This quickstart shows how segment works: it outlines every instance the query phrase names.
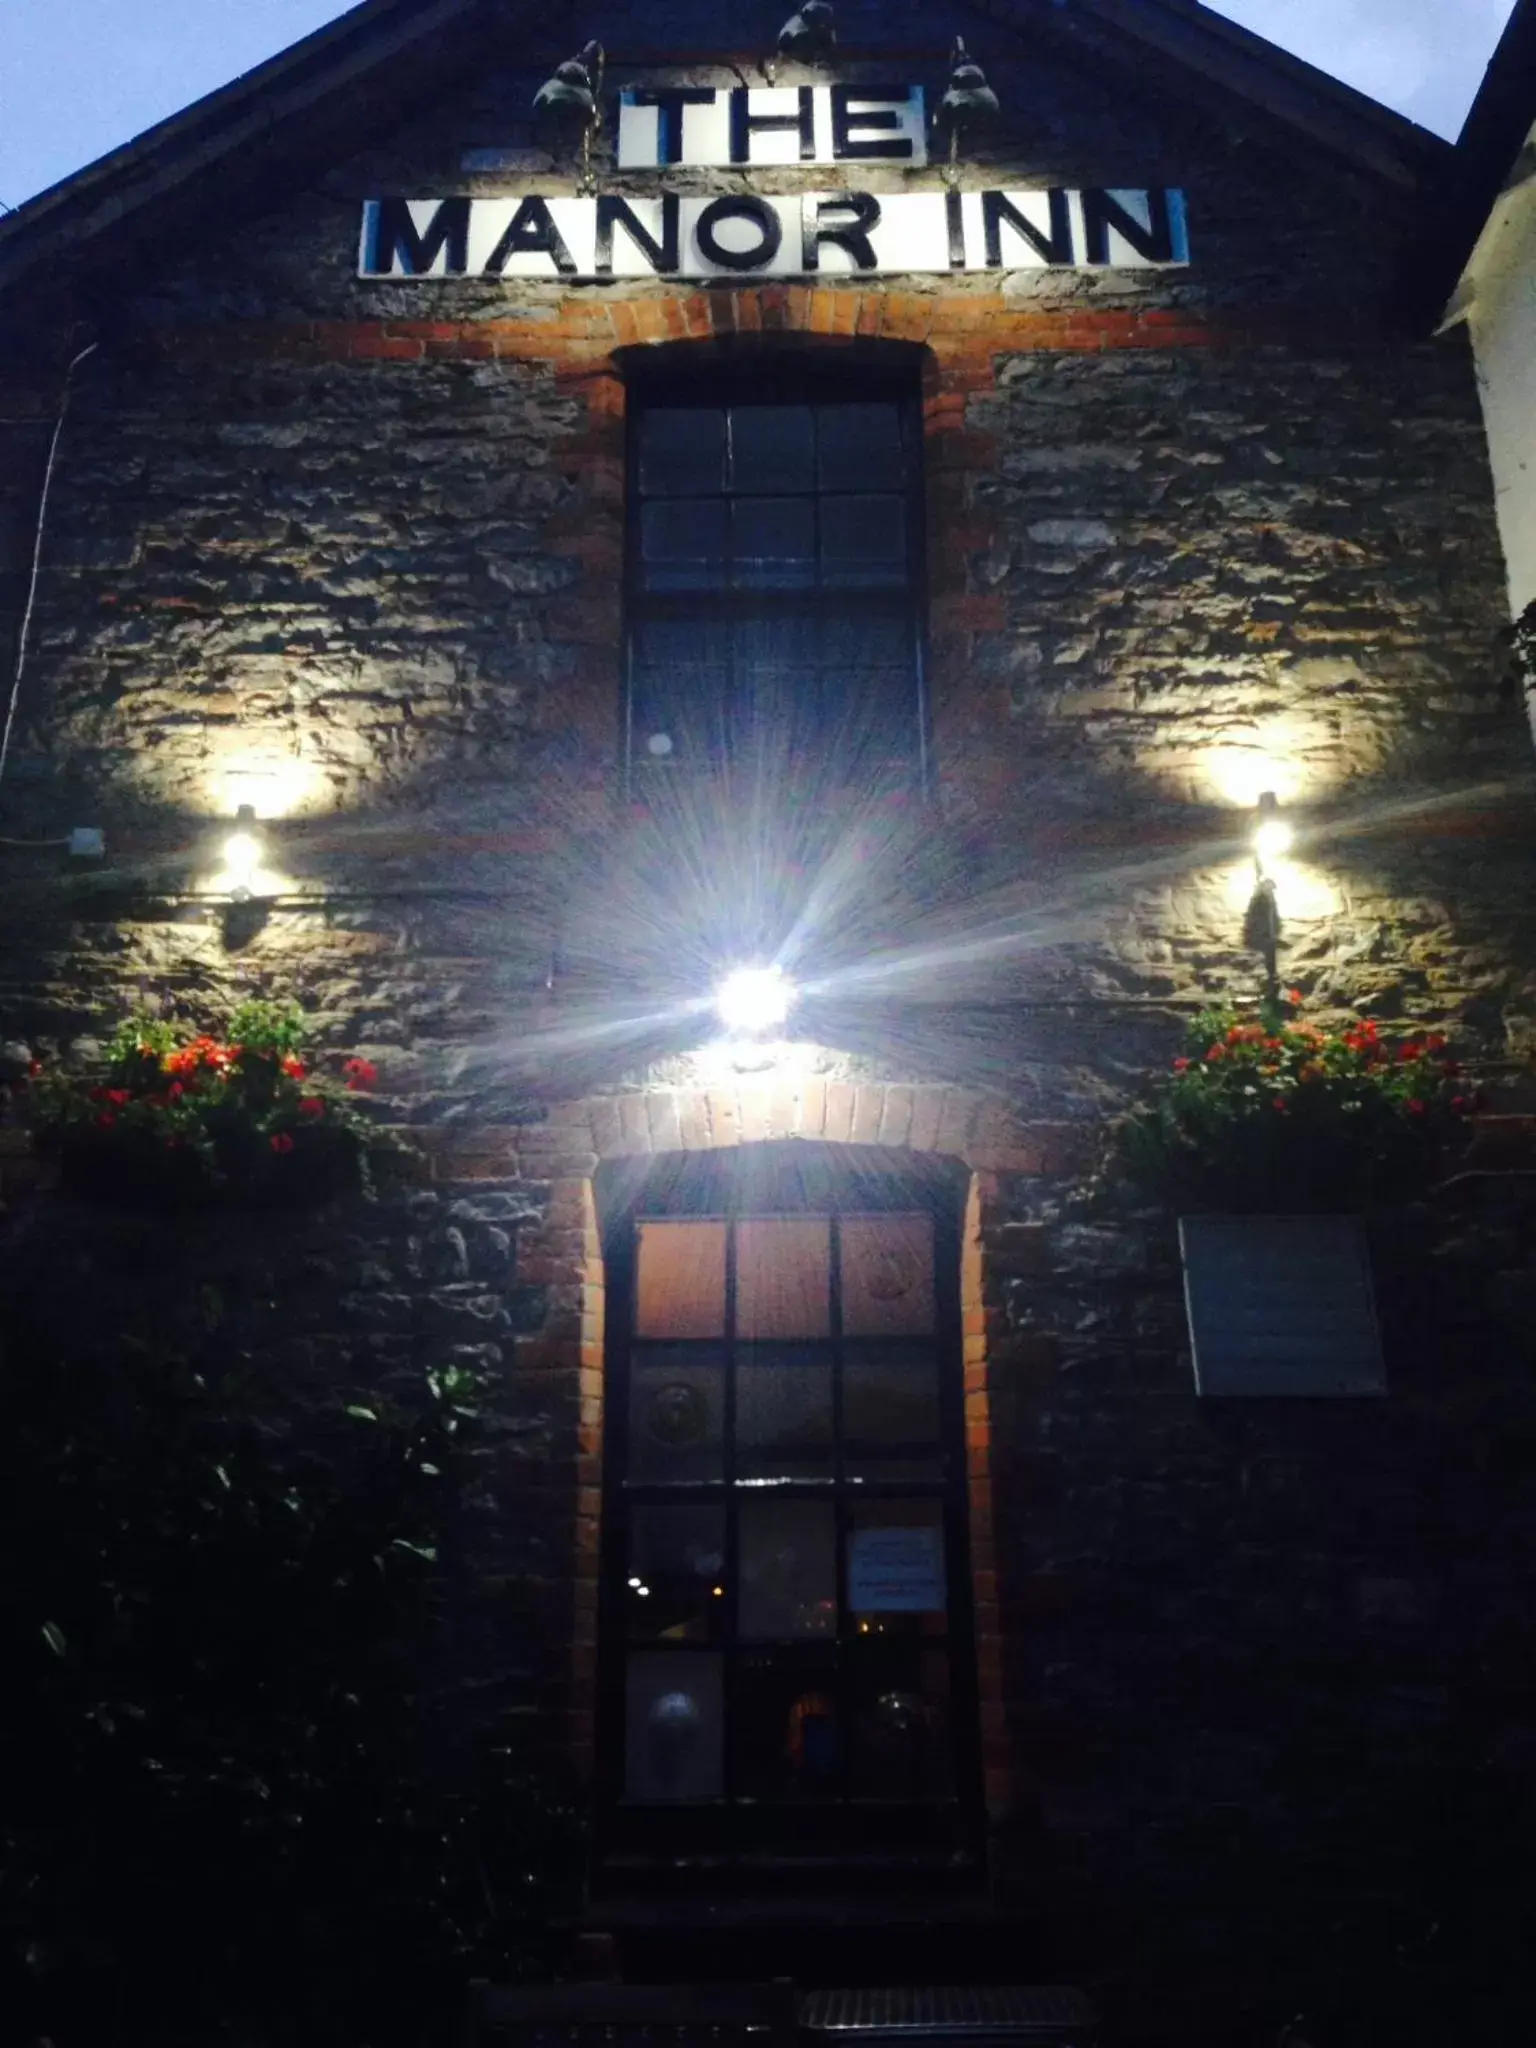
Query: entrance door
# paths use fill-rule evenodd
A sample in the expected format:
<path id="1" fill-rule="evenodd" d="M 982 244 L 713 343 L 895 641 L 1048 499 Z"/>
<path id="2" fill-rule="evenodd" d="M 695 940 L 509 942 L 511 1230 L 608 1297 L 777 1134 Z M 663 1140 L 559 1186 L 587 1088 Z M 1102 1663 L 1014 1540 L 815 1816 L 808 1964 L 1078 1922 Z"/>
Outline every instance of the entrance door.
<path id="1" fill-rule="evenodd" d="M 871 1150 L 787 1145 L 660 1161 L 641 1191 L 608 1214 L 609 1378 L 601 1635 L 606 1833 L 611 1848 L 671 1855 L 782 1851 L 843 1856 L 963 1847 L 978 1810 L 958 1309 L 960 1188 L 938 1167 Z"/>

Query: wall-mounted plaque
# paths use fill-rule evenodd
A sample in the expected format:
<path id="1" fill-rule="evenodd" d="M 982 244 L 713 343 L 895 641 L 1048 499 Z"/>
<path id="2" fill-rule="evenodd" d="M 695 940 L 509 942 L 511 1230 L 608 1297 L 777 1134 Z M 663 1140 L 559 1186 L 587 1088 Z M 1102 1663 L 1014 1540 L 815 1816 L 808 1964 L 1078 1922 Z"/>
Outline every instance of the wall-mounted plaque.
<path id="1" fill-rule="evenodd" d="M 1197 1392 L 1202 1396 L 1238 1397 L 1267 1396 L 1341 1397 L 1385 1394 L 1385 1374 L 1364 1225 L 1360 1218 L 1321 1216 L 1206 1216 L 1181 1219 L 1179 1228 Z"/>

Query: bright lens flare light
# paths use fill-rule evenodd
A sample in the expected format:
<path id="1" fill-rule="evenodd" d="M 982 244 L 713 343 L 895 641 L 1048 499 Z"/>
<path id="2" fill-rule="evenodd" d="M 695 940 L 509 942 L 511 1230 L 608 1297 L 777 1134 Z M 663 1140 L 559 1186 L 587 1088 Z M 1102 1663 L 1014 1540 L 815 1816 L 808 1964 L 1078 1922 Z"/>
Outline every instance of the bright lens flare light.
<path id="1" fill-rule="evenodd" d="M 1290 851 L 1294 842 L 1294 833 L 1290 823 L 1278 818 L 1268 818 L 1257 827 L 1254 836 L 1254 848 L 1261 860 L 1267 862 L 1282 857 Z"/>
<path id="2" fill-rule="evenodd" d="M 793 986 L 778 967 L 743 967 L 730 973 L 716 991 L 715 1009 L 727 1032 L 740 1037 L 757 1036 L 773 1030 L 785 1021 L 794 997 Z"/>

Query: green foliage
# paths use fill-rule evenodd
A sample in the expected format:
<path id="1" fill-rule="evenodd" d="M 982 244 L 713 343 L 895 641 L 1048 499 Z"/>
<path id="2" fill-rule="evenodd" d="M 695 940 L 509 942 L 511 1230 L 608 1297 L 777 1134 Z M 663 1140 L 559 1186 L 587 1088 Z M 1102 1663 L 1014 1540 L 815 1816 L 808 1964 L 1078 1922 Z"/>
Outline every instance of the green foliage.
<path id="1" fill-rule="evenodd" d="M 511 1728 L 469 1742 L 441 1663 L 463 1566 L 463 1518 L 487 1439 L 474 1375 L 428 1376 L 407 1401 L 342 1394 L 321 1412 L 280 1414 L 238 1363 L 221 1370 L 130 1343 L 112 1360 L 64 1360 L 11 1333 L 0 1366 L 0 1642 L 6 1644 L 0 1727 L 9 1790 L 0 1810 L 0 2005 L 23 2039 L 42 2034 L 64 2043 L 216 2038 L 215 2027 L 242 2016 L 277 2040 L 416 2043 L 431 2013 L 456 2020 L 469 1974 L 514 1974 L 540 1962 L 550 1914 L 571 1903 L 579 1846 L 570 1806 L 542 1778 Z"/>
<path id="2" fill-rule="evenodd" d="M 1462 1140 L 1471 1103 L 1442 1037 L 1419 1035 L 1391 1045 L 1369 1019 L 1333 1033 L 1298 1020 L 1299 997 L 1268 1003 L 1248 1020 L 1229 1009 L 1213 1008 L 1195 1017 L 1173 1070 L 1115 1130 L 1112 1168 L 1173 1209 L 1265 1212 L 1353 1210 L 1412 1195 L 1434 1177 Z"/>
<path id="3" fill-rule="evenodd" d="M 160 1018 L 136 1015 L 123 1020 L 107 1042 L 105 1077 L 39 1072 L 30 1078 L 30 1119 L 38 1148 L 61 1157 L 67 1180 L 81 1192 L 138 1204 L 173 1207 L 200 1203 L 215 1195 L 257 1202 L 313 1199 L 355 1184 L 375 1129 L 354 1098 L 377 1080 L 367 1061 L 348 1059 L 340 1080 L 312 1071 L 303 1055 L 308 1025 L 297 1004 L 251 1000 L 236 1006 L 225 1039 L 190 1032 Z"/>

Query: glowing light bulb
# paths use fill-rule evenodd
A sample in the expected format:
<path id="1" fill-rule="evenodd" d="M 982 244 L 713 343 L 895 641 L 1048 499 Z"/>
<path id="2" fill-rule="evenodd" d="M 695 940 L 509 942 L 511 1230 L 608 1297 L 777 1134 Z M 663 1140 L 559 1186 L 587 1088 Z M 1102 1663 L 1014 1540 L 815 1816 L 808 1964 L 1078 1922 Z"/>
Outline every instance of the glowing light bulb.
<path id="1" fill-rule="evenodd" d="M 715 1003 L 717 1014 L 728 1032 L 743 1036 L 754 1036 L 771 1030 L 785 1021 L 794 996 L 793 986 L 777 966 L 740 968 L 729 974 L 716 992 Z"/>
<path id="2" fill-rule="evenodd" d="M 1254 851 L 1261 865 L 1286 854 L 1293 844 L 1294 834 L 1291 825 L 1280 815 L 1277 797 L 1273 791 L 1265 791 L 1259 795 L 1257 810 L 1258 815 L 1253 838 Z"/>
<path id="3" fill-rule="evenodd" d="M 231 896 L 237 899 L 246 899 L 251 896 L 261 867 L 264 849 L 262 836 L 257 826 L 253 807 L 243 804 L 236 813 L 236 828 L 225 840 L 223 848 L 225 883 Z"/>

